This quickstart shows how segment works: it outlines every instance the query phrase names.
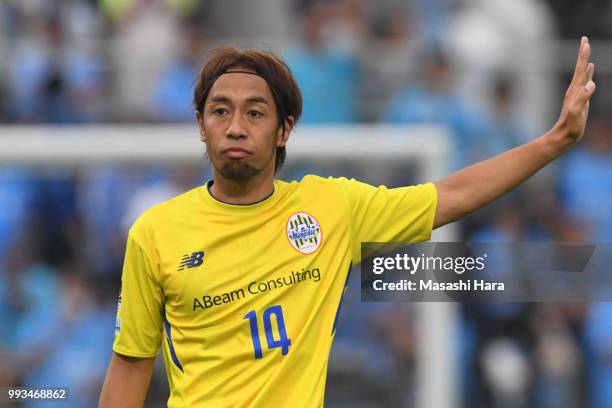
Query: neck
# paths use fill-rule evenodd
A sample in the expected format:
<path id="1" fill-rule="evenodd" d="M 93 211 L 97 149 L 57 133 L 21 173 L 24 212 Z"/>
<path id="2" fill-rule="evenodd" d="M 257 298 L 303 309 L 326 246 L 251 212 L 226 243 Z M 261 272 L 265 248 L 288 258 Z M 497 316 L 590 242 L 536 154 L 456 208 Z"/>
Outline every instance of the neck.
<path id="1" fill-rule="evenodd" d="M 240 181 L 230 180 L 225 178 L 215 170 L 213 174 L 214 183 L 210 188 L 211 195 L 218 200 L 226 203 L 242 205 L 255 203 L 263 200 L 272 194 L 274 190 L 274 173 L 267 174 L 259 173 L 247 180 Z"/>

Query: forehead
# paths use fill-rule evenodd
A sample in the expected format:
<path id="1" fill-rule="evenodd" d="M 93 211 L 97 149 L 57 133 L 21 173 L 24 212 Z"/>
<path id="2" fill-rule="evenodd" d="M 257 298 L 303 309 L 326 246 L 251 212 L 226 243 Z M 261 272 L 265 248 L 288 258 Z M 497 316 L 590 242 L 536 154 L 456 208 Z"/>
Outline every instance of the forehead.
<path id="1" fill-rule="evenodd" d="M 208 100 L 216 96 L 223 96 L 238 101 L 256 96 L 265 98 L 270 104 L 274 104 L 273 96 L 267 82 L 261 77 L 255 74 L 241 73 L 226 73 L 222 75 L 216 80 L 211 89 L 208 96 Z"/>

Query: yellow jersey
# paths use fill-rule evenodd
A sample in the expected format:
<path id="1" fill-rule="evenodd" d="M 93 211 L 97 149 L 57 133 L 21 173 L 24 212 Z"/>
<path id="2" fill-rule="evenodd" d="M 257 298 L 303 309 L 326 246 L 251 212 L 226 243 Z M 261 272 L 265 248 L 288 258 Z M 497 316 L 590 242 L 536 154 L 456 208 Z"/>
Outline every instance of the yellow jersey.
<path id="1" fill-rule="evenodd" d="M 169 407 L 321 407 L 323 403 L 328 359 L 350 267 L 360 262 L 360 242 L 418 242 L 430 239 L 437 201 L 436 187 L 431 183 L 399 188 L 374 187 L 351 179 L 307 176 L 299 182 L 274 181 L 274 192 L 262 201 L 249 205 L 234 205 L 218 201 L 210 194 L 208 185 L 203 185 L 145 211 L 130 229 L 122 275 L 122 284 L 113 349 L 119 354 L 136 357 L 155 357 L 161 345 L 170 388 Z"/>

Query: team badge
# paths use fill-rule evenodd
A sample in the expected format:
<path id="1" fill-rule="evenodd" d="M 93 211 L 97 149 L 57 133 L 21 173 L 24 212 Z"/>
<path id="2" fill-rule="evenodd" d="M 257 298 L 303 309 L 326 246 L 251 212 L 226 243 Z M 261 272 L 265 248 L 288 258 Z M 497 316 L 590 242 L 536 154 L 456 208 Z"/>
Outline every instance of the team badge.
<path id="1" fill-rule="evenodd" d="M 306 212 L 299 212 L 292 215 L 287 222 L 286 231 L 287 237 L 291 245 L 299 252 L 305 254 L 310 254 L 316 251 L 322 243 L 322 232 L 319 224 L 315 218 Z"/>

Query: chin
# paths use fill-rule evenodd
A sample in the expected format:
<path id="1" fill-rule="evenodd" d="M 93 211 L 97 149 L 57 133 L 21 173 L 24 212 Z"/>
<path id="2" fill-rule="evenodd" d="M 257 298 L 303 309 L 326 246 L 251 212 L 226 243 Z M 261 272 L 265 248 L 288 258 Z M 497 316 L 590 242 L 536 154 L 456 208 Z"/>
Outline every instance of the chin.
<path id="1" fill-rule="evenodd" d="M 228 163 L 224 163 L 221 167 L 217 169 L 222 176 L 227 179 L 235 181 L 244 181 L 249 179 L 255 175 L 259 173 L 259 170 L 253 166 L 247 163 L 233 162 Z"/>

